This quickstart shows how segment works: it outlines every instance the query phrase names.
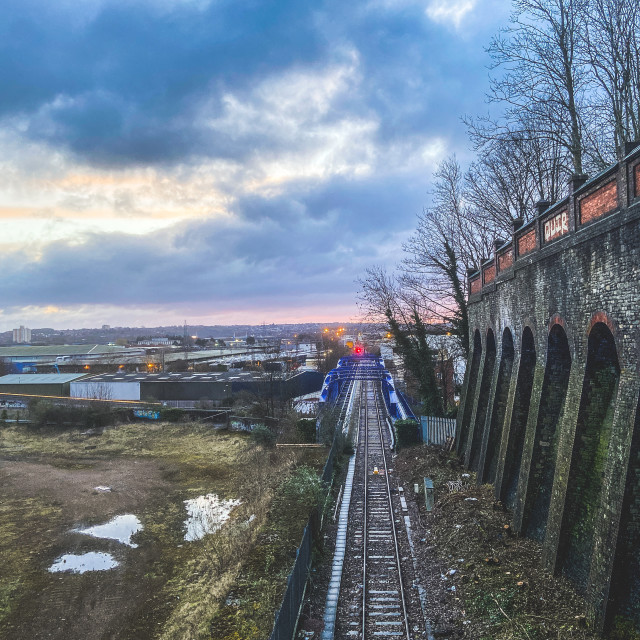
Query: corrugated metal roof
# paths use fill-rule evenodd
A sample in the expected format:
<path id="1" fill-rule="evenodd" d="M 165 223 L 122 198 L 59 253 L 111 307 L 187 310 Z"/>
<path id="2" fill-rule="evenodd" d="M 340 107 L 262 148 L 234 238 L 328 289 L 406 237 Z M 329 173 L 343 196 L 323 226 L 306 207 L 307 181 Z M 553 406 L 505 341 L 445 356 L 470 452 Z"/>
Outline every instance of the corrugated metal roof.
<path id="1" fill-rule="evenodd" d="M 78 356 L 91 354 L 92 355 L 116 353 L 122 353 L 128 351 L 125 347 L 110 345 L 62 345 L 40 346 L 20 345 L 22 346 L 0 347 L 0 358 L 5 357 L 15 357 L 24 356 L 28 357 L 77 355 Z"/>
<path id="2" fill-rule="evenodd" d="M 0 377 L 0 385 L 33 384 L 64 384 L 76 380 L 85 376 L 87 374 L 55 374 L 11 374 Z"/>

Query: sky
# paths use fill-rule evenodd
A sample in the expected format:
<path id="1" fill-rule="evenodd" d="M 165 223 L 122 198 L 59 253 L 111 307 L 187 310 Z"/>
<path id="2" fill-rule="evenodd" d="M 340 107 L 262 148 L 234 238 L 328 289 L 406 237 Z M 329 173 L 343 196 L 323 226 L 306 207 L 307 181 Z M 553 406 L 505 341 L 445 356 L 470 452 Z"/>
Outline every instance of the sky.
<path id="1" fill-rule="evenodd" d="M 3 0 L 0 15 L 0 332 L 17 326 L 67 328 L 146 325 L 348 321 L 357 318 L 357 280 L 368 266 L 396 264 L 420 212 L 428 205 L 431 176 L 440 161 L 454 152 L 462 162 L 470 155 L 461 115 L 486 113 L 487 43 L 508 18 L 507 0 L 314 0 Z"/>

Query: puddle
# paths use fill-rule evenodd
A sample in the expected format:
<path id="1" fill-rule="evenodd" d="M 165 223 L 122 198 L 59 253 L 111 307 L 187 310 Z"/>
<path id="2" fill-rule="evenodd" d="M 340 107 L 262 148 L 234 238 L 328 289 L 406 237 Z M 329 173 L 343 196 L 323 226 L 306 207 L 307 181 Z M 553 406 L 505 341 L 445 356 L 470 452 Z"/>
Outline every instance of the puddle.
<path id="1" fill-rule="evenodd" d="M 207 534 L 212 533 L 220 529 L 229 518 L 233 508 L 241 504 L 241 500 L 221 500 L 217 494 L 207 494 L 193 499 L 184 501 L 188 515 L 185 521 L 186 528 L 185 541 L 193 541 L 201 539 Z"/>
<path id="2" fill-rule="evenodd" d="M 71 572 L 81 574 L 90 571 L 105 571 L 117 567 L 119 564 L 111 554 L 100 552 L 90 552 L 78 555 L 74 554 L 66 554 L 58 558 L 48 570 L 53 573 L 58 572 Z"/>
<path id="3" fill-rule="evenodd" d="M 138 518 L 132 514 L 126 514 L 115 517 L 107 523 L 82 529 L 79 528 L 72 531 L 98 538 L 112 539 L 134 548 L 138 546 L 130 541 L 133 535 L 142 529 L 142 525 Z"/>

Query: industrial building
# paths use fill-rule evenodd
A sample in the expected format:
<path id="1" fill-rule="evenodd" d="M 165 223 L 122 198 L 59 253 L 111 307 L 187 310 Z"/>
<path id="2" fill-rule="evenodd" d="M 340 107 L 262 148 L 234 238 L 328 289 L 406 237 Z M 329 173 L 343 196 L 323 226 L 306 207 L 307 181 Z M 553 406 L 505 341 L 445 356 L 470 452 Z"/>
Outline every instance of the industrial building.
<path id="1" fill-rule="evenodd" d="M 73 381 L 83 378 L 86 374 L 11 374 L 0 377 L 0 393 L 20 395 L 70 396 L 70 386 Z"/>
<path id="2" fill-rule="evenodd" d="M 241 391 L 263 395 L 272 394 L 285 397 L 292 397 L 320 389 L 323 377 L 318 371 L 304 370 L 292 376 L 279 376 L 257 372 L 240 372 L 236 371 L 199 373 L 195 372 L 173 373 L 109 373 L 86 377 L 71 383 L 70 390 L 71 397 L 111 400 L 171 401 L 196 402 L 201 400 L 222 401 Z"/>
<path id="3" fill-rule="evenodd" d="M 66 345 L 34 346 L 26 345 L 7 347 L 0 347 L 0 361 L 11 365 L 17 373 L 34 371 L 43 366 L 52 367 L 71 364 L 82 365 L 94 363 L 118 363 L 133 357 L 144 358 L 145 352 L 144 348 L 128 348 L 112 345 Z"/>

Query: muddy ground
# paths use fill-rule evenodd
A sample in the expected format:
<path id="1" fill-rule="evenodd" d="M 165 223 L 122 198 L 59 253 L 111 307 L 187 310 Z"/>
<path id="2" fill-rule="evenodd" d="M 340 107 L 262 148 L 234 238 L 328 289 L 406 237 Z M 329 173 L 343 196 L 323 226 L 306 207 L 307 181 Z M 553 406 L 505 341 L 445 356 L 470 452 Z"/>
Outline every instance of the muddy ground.
<path id="1" fill-rule="evenodd" d="M 30 584 L 28 592 L 18 587 L 11 596 L 11 613 L 4 622 L 2 636 L 8 638 L 78 638 L 95 639 L 122 636 L 145 603 L 139 587 L 151 582 L 145 574 L 154 563 L 153 546 L 147 545 L 131 548 L 116 541 L 96 538 L 72 532 L 74 528 L 110 520 L 114 515 L 134 513 L 144 522 L 144 512 L 161 508 L 167 500 L 180 501 L 180 488 L 164 479 L 162 465 L 156 460 L 126 460 L 94 461 L 85 458 L 77 461 L 79 468 L 63 469 L 47 463 L 0 460 L 0 494 L 3 516 L 17 518 L 16 531 L 10 542 L 22 549 L 26 564 L 20 572 L 22 585 Z M 61 554 L 80 554 L 91 551 L 109 552 L 121 565 L 109 571 L 80 574 L 50 573 L 46 570 Z M 95 491 L 96 486 L 111 486 L 111 492 Z M 2 568 L 3 580 L 12 578 Z M 0 543 L 3 548 L 8 539 Z"/>
<path id="2" fill-rule="evenodd" d="M 126 424 L 100 431 L 31 431 L 22 425 L 0 428 L 0 639 L 104 640 L 111 638 L 144 640 L 152 638 L 175 639 L 210 638 L 209 622 L 231 588 L 243 558 L 267 518 L 270 493 L 295 464 L 304 463 L 305 452 L 266 450 L 252 443 L 246 434 L 219 432 L 198 425 L 154 424 Z M 236 558 L 227 558 L 216 533 L 194 542 L 185 541 L 185 500 L 208 493 L 243 500 L 234 510 L 228 525 L 244 527 Z M 122 514 L 134 514 L 144 527 L 132 539 L 133 547 L 114 540 L 88 536 L 73 529 L 104 523 Z M 107 571 L 50 573 L 47 569 L 64 554 L 80 554 L 88 552 L 111 553 L 120 565 Z"/>

